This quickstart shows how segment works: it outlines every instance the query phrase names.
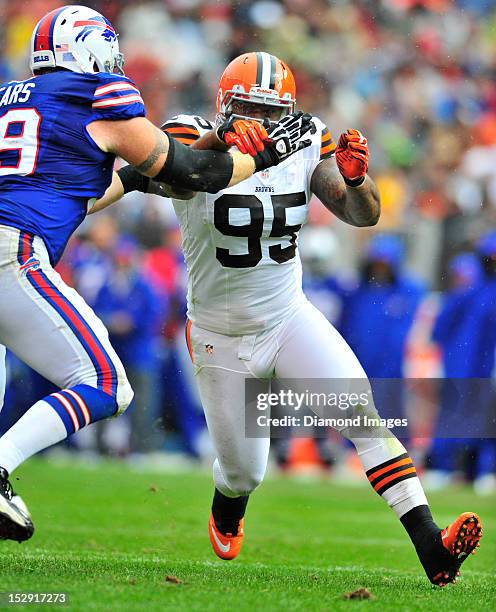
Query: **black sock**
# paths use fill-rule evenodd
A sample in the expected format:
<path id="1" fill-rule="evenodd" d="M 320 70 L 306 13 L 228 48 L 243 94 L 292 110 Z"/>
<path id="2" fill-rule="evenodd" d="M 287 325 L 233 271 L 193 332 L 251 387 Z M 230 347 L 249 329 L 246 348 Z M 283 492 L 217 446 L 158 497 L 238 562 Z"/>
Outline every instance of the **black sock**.
<path id="1" fill-rule="evenodd" d="M 212 512 L 216 526 L 222 534 L 237 534 L 239 522 L 244 516 L 249 496 L 242 496 L 234 498 L 229 498 L 216 489 L 215 490 L 212 506 Z"/>
<path id="2" fill-rule="evenodd" d="M 401 517 L 401 521 L 409 535 L 414 545 L 420 561 L 428 577 L 432 582 L 437 583 L 436 576 L 438 579 L 440 574 L 448 573 L 450 579 L 454 578 L 453 559 L 442 543 L 441 536 L 441 531 L 434 521 L 429 508 L 426 504 L 414 508 Z"/>
<path id="3" fill-rule="evenodd" d="M 401 523 L 402 523 L 416 548 L 423 543 L 426 539 L 432 538 L 437 535 L 441 531 L 434 521 L 430 509 L 428 505 L 422 505 L 416 507 L 409 511 L 400 518 Z"/>

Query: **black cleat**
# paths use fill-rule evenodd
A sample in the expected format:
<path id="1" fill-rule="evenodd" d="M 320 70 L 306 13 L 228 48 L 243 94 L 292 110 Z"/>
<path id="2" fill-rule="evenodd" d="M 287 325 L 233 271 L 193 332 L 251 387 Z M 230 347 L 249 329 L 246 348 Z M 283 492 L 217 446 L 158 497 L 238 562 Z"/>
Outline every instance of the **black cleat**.
<path id="1" fill-rule="evenodd" d="M 0 468 L 0 539 L 7 540 L 13 540 L 20 543 L 31 538 L 34 532 L 34 526 L 31 520 L 28 510 L 20 496 L 16 495 L 8 479 L 8 473 L 4 468 Z"/>

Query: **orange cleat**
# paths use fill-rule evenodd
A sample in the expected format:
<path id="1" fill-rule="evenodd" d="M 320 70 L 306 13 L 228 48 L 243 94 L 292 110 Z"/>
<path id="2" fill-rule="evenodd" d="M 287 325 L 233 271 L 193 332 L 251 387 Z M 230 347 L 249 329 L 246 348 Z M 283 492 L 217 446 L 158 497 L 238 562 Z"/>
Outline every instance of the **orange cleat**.
<path id="1" fill-rule="evenodd" d="M 244 533 L 244 519 L 240 519 L 237 531 L 235 535 L 229 533 L 223 534 L 219 531 L 216 525 L 212 513 L 209 519 L 209 523 L 208 527 L 210 540 L 215 553 L 220 558 L 226 560 L 231 560 L 238 556 L 242 544 Z"/>
<path id="2" fill-rule="evenodd" d="M 467 559 L 470 554 L 475 554 L 476 550 L 480 545 L 480 541 L 483 531 L 481 521 L 478 515 L 470 512 L 466 512 L 461 514 L 456 520 L 441 531 L 441 540 L 444 547 L 451 557 L 451 564 L 444 570 L 435 575 L 431 580 L 435 584 L 442 587 L 450 582 L 455 583 L 457 578 L 460 574 L 459 569 L 463 562 Z"/>

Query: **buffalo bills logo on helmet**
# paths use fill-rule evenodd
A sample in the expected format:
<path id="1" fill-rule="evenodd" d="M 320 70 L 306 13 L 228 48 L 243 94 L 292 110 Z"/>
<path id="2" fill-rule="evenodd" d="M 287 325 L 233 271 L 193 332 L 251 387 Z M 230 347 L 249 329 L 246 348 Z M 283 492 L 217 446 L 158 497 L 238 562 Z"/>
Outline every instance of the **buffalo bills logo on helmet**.
<path id="1" fill-rule="evenodd" d="M 110 42 L 116 39 L 117 37 L 114 31 L 113 30 L 105 29 L 101 34 L 101 35 L 106 41 Z"/>
<path id="2" fill-rule="evenodd" d="M 79 20 L 74 23 L 74 28 L 79 27 L 84 27 L 78 34 L 76 38 L 76 43 L 80 40 L 84 41 L 89 34 L 96 29 L 102 30 L 101 34 L 104 39 L 109 42 L 116 40 L 117 36 L 109 21 L 102 16 L 96 15 L 89 20 Z"/>

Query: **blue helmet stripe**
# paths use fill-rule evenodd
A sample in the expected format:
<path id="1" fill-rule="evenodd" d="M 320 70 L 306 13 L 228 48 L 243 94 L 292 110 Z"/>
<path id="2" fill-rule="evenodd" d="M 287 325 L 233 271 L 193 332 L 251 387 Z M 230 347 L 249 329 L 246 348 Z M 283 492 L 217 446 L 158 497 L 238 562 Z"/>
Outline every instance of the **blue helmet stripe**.
<path id="1" fill-rule="evenodd" d="M 55 51 L 53 41 L 53 32 L 54 28 L 57 18 L 61 12 L 65 10 L 68 7 L 63 7 L 59 9 L 58 9 L 56 13 L 54 15 L 52 19 L 52 21 L 50 25 L 49 38 L 49 47 L 52 52 L 54 52 Z"/>

